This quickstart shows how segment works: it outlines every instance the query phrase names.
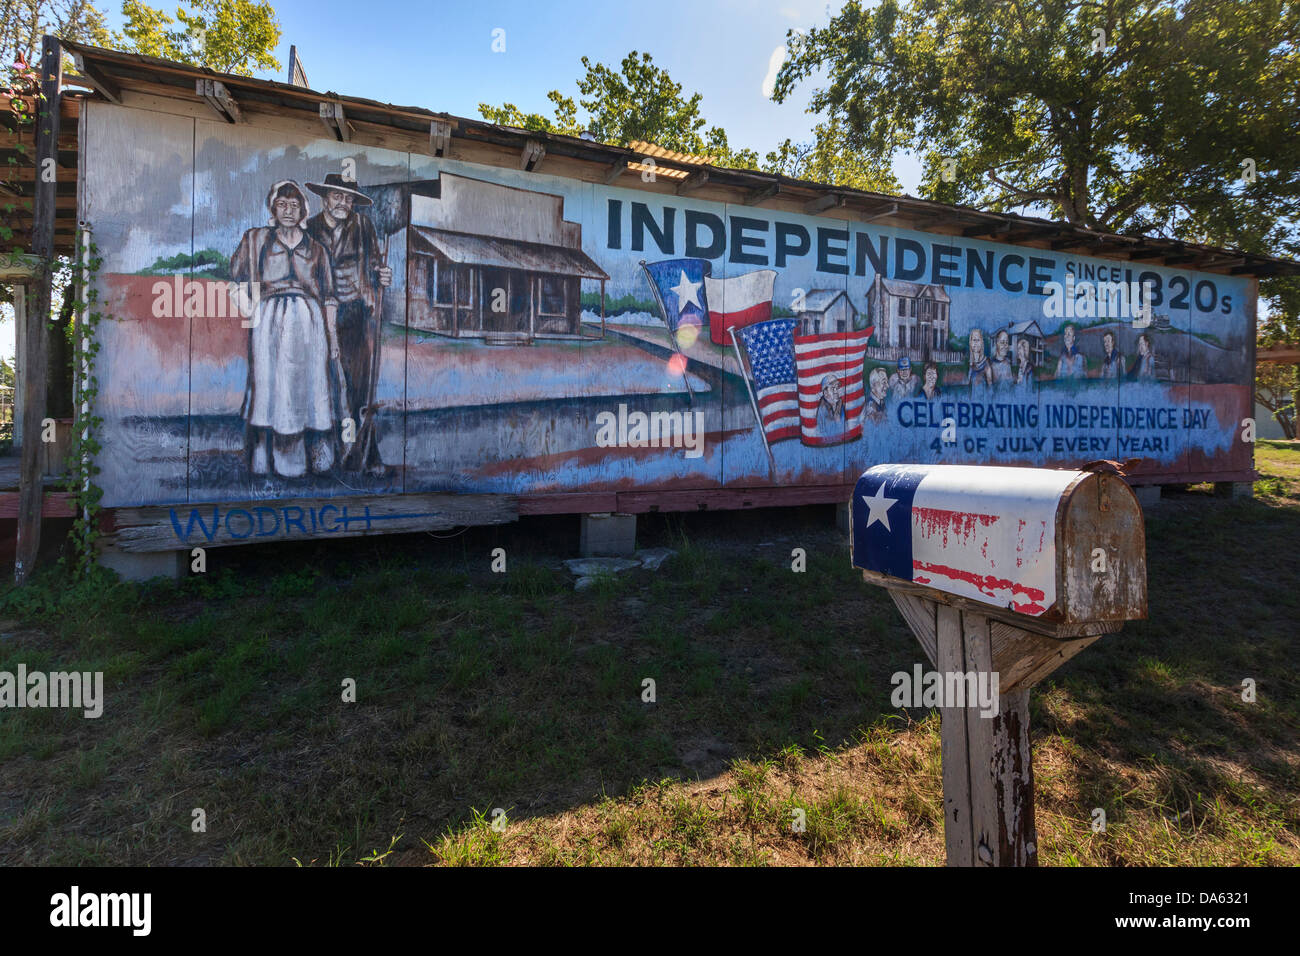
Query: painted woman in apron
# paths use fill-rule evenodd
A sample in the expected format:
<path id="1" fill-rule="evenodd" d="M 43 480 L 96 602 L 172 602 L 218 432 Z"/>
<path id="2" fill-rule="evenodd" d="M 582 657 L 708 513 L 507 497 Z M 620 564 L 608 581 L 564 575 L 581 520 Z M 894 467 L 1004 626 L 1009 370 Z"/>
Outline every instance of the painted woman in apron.
<path id="1" fill-rule="evenodd" d="M 334 325 L 337 307 L 327 252 L 301 228 L 308 214 L 306 195 L 295 181 L 282 181 L 275 184 L 266 198 L 272 225 L 247 230 L 231 261 L 232 280 L 257 283 L 257 305 L 251 320 L 247 387 L 242 414 L 246 421 L 250 471 L 254 474 L 297 478 L 309 472 L 327 473 L 334 464 L 334 415 L 329 362 L 337 359 L 338 349 Z"/>

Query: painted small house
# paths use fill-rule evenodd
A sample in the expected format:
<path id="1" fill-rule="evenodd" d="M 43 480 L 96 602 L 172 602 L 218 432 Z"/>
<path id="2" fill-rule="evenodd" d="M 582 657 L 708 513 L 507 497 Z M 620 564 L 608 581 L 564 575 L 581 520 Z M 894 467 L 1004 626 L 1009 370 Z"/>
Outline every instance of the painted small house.
<path id="1" fill-rule="evenodd" d="M 1011 340 L 1011 350 L 1013 355 L 1018 354 L 1018 344 L 1022 339 L 1028 341 L 1033 368 L 1039 368 L 1043 365 L 1045 350 L 1045 337 L 1036 320 L 1028 320 L 1017 323 L 1008 323 L 1007 327 Z"/>
<path id="2" fill-rule="evenodd" d="M 581 248 L 582 224 L 564 220 L 564 198 L 446 173 L 421 194 L 410 195 L 408 324 L 414 328 L 457 337 L 479 337 L 498 342 L 581 336 L 581 293 L 583 280 L 599 281 L 602 295 L 608 275 Z"/>
<path id="3" fill-rule="evenodd" d="M 807 335 L 848 332 L 854 330 L 854 323 L 859 313 L 844 290 L 814 289 L 805 295 L 802 303 L 803 308 L 796 311 L 796 317 L 800 323 L 800 334 Z"/>

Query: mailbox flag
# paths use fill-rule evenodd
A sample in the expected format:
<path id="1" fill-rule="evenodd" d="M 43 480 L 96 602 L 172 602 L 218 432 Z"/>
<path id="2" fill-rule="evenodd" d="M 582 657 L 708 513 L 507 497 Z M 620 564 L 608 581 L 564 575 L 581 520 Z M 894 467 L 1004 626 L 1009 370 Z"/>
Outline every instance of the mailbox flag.
<path id="1" fill-rule="evenodd" d="M 793 339 L 793 331 L 798 323 L 789 319 L 776 319 L 741 328 L 736 331 L 736 336 L 743 343 L 749 362 L 753 391 L 763 429 L 769 443 L 799 437 L 800 421 Z"/>
<path id="2" fill-rule="evenodd" d="M 708 321 L 708 308 L 704 281 L 711 271 L 711 265 L 708 260 L 696 258 L 683 258 L 641 264 L 647 276 L 669 332 L 675 334 L 681 320 L 694 321 L 702 328 Z"/>
<path id="3" fill-rule="evenodd" d="M 776 271 L 768 269 L 720 279 L 705 277 L 704 284 L 710 306 L 709 317 L 710 340 L 716 345 L 725 345 L 728 341 L 727 330 L 734 327 L 738 329 L 771 319 L 773 294 Z"/>
<path id="4" fill-rule="evenodd" d="M 868 470 L 857 480 L 852 501 L 852 553 L 854 566 L 1036 617 L 1055 604 L 1056 511 L 1061 497 L 1082 472 L 975 466 L 881 465 Z"/>

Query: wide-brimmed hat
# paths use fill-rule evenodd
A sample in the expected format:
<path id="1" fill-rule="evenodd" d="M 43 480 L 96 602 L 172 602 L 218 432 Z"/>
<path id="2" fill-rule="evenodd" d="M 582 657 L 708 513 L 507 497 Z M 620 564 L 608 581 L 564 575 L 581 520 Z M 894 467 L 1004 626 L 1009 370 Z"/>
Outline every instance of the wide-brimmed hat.
<path id="1" fill-rule="evenodd" d="M 354 205 L 360 205 L 367 206 L 372 204 L 372 199 L 358 189 L 355 180 L 351 181 L 344 180 L 340 174 L 333 173 L 326 175 L 324 183 L 306 183 L 307 188 L 324 198 L 331 191 L 343 192 L 353 196 Z"/>

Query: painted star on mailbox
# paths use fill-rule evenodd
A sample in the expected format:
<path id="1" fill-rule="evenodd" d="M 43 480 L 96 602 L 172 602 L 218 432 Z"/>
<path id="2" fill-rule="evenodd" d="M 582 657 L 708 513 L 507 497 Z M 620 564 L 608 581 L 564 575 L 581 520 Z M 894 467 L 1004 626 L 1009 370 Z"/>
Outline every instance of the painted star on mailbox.
<path id="1" fill-rule="evenodd" d="M 678 285 L 672 288 L 678 299 L 678 309 L 679 313 L 689 305 L 693 305 L 698 309 L 703 309 L 698 297 L 698 293 L 701 283 L 691 282 L 683 270 Z"/>
<path id="2" fill-rule="evenodd" d="M 874 496 L 861 496 L 868 507 L 869 511 L 866 527 L 870 528 L 873 523 L 878 521 L 884 525 L 885 530 L 892 532 L 888 516 L 888 511 L 899 499 L 885 497 L 884 481 L 878 487 Z"/>

